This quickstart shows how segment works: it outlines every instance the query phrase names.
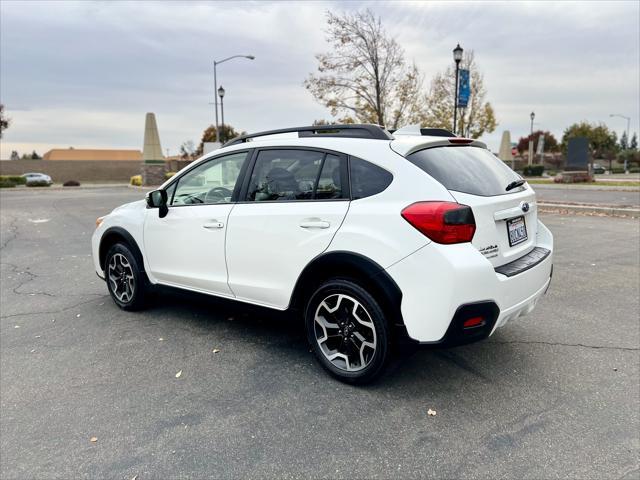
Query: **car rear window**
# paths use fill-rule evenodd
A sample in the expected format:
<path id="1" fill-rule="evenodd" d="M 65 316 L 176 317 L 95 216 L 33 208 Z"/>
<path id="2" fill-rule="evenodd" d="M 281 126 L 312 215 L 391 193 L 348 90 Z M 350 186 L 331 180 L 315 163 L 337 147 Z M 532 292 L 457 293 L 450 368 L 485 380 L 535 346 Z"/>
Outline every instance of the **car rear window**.
<path id="1" fill-rule="evenodd" d="M 508 194 L 522 191 L 525 187 L 518 187 L 506 192 L 506 188 L 511 182 L 521 179 L 518 175 L 488 150 L 479 147 L 463 146 L 447 146 L 430 148 L 410 154 L 407 159 L 441 183 L 448 190 L 482 196 L 492 196 Z"/>

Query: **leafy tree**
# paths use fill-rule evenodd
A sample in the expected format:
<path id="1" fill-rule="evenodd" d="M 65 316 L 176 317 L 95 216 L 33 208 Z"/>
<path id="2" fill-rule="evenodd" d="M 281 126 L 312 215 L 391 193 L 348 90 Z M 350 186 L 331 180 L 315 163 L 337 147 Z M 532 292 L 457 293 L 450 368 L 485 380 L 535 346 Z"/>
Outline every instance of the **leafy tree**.
<path id="1" fill-rule="evenodd" d="M 477 138 L 484 134 L 493 132 L 497 125 L 494 110 L 490 103 L 486 101 L 486 92 L 483 75 L 476 64 L 473 51 L 466 51 L 459 67 L 470 70 L 470 95 L 468 107 L 463 109 L 458 108 L 458 124 L 459 133 L 466 137 Z M 426 97 L 426 113 L 422 119 L 422 124 L 431 127 L 438 128 L 451 129 L 453 124 L 455 89 L 455 66 L 449 66 L 445 71 L 437 74 L 433 79 L 428 93 Z"/>
<path id="2" fill-rule="evenodd" d="M 194 153 L 196 157 L 202 155 L 204 150 L 204 142 L 214 142 L 218 141 L 218 137 L 215 125 L 211 125 L 203 132 L 201 140 L 197 148 Z M 225 124 L 221 130 L 221 137 L 223 142 L 225 142 L 239 135 L 240 135 L 231 125 Z"/>
<path id="3" fill-rule="evenodd" d="M 534 152 L 537 151 L 538 141 L 541 135 L 544 135 L 544 150 L 547 152 L 554 152 L 558 151 L 558 144 L 557 140 L 553 134 L 548 131 L 537 130 L 533 134 L 525 137 L 521 137 L 518 142 L 517 149 L 521 154 L 528 150 L 529 140 L 533 139 L 534 145 Z"/>
<path id="4" fill-rule="evenodd" d="M 30 158 L 34 160 L 40 159 L 41 157 L 37 154 L 38 153 L 34 150 L 31 155 Z"/>
<path id="5" fill-rule="evenodd" d="M 2 138 L 3 131 L 7 129 L 12 121 L 7 117 L 5 116 L 4 109 L 4 105 L 0 103 L 0 138 Z"/>
<path id="6" fill-rule="evenodd" d="M 422 78 L 415 64 L 406 65 L 403 48 L 383 29 L 380 18 L 375 16 L 370 10 L 366 11 L 339 15 L 327 11 L 327 41 L 330 45 L 330 52 L 315 55 L 318 62 L 317 74 L 311 73 L 303 84 L 318 102 L 329 108 L 333 116 L 343 115 L 358 122 L 374 123 L 392 128 L 419 121 L 423 112 L 423 99 L 421 94 Z"/>
<path id="7" fill-rule="evenodd" d="M 13 150 L 11 153 L 10 158 L 10 160 L 19 160 L 19 155 L 17 151 Z"/>
<path id="8" fill-rule="evenodd" d="M 619 142 L 621 151 L 622 150 L 627 150 L 629 147 L 628 142 L 629 144 L 629 140 L 626 131 L 621 135 L 620 142 Z"/>
<path id="9" fill-rule="evenodd" d="M 562 150 L 566 153 L 569 139 L 576 137 L 587 137 L 590 149 L 595 158 L 602 158 L 608 151 L 617 152 L 618 148 L 617 136 L 615 132 L 610 130 L 605 124 L 594 124 L 584 121 L 582 122 L 573 124 L 565 129 L 563 134 L 561 146 Z"/>
<path id="10" fill-rule="evenodd" d="M 638 140 L 637 133 L 634 132 L 630 141 L 629 149 L 636 150 L 638 149 Z"/>
<path id="11" fill-rule="evenodd" d="M 180 148 L 180 157 L 184 160 L 190 160 L 195 158 L 196 149 L 193 141 L 191 139 L 187 141 L 183 142 Z"/>

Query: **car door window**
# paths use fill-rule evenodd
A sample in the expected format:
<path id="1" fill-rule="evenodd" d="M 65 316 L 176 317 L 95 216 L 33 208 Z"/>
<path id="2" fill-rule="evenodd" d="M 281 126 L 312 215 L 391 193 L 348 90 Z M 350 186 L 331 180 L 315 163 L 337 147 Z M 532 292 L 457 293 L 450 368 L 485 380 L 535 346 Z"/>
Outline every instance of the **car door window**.
<path id="1" fill-rule="evenodd" d="M 318 180 L 316 192 L 314 198 L 319 199 L 336 199 L 343 198 L 342 177 L 342 165 L 343 159 L 335 155 L 327 154 L 325 157 L 322 169 Z"/>
<path id="2" fill-rule="evenodd" d="M 313 199 L 316 185 L 320 176 L 325 155 L 323 152 L 292 149 L 285 149 L 281 150 L 264 150 L 259 152 L 250 180 L 247 195 L 247 201 L 284 201 L 307 200 Z"/>
<path id="3" fill-rule="evenodd" d="M 240 152 L 207 161 L 191 170 L 179 178 L 175 186 L 172 198 L 169 194 L 167 198 L 171 198 L 171 206 L 205 204 L 230 203 L 240 173 L 247 156 L 247 152 Z"/>

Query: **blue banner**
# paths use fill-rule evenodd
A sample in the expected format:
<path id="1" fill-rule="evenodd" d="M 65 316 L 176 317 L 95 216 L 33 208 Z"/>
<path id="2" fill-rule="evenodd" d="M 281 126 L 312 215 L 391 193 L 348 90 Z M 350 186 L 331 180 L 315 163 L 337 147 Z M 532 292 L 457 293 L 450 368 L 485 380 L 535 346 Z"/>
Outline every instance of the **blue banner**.
<path id="1" fill-rule="evenodd" d="M 469 70 L 465 69 L 461 69 L 459 72 L 458 98 L 458 107 L 465 108 L 467 107 L 470 95 L 470 81 Z"/>

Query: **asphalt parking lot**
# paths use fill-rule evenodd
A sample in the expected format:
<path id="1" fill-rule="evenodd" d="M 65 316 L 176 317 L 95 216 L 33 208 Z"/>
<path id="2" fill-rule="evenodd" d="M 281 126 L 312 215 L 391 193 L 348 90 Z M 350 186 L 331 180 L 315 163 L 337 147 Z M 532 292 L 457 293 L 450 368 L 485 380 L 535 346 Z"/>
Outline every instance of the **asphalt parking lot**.
<path id="1" fill-rule="evenodd" d="M 418 351 L 401 356 L 382 380 L 368 387 L 350 387 L 330 379 L 315 363 L 296 319 L 199 296 L 175 293 L 158 294 L 151 309 L 140 313 L 122 312 L 110 301 L 105 284 L 93 273 L 89 242 L 95 219 L 119 204 L 142 197 L 141 191 L 120 188 L 0 192 L 1 252 L 0 331 L 0 478 L 114 478 L 121 479 L 230 477 L 399 478 L 638 478 L 640 474 L 640 221 L 605 217 L 543 215 L 557 241 L 552 288 L 535 311 L 502 329 L 485 342 L 449 350 Z"/>

